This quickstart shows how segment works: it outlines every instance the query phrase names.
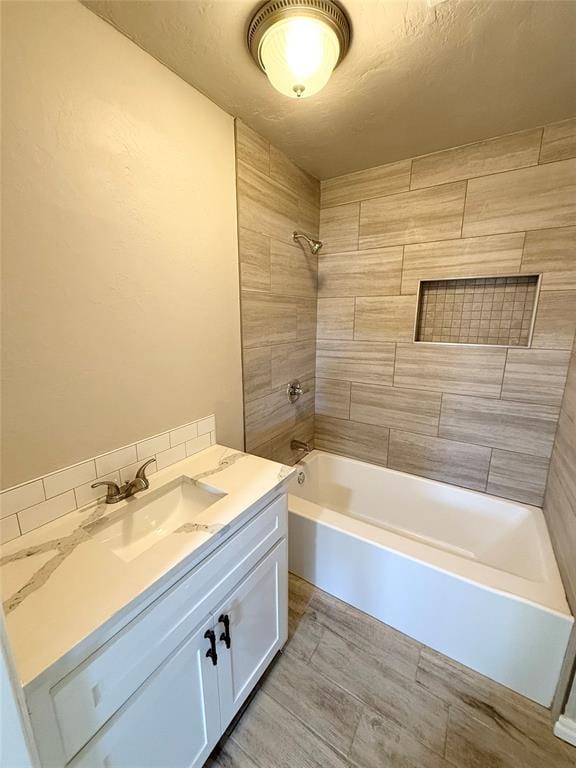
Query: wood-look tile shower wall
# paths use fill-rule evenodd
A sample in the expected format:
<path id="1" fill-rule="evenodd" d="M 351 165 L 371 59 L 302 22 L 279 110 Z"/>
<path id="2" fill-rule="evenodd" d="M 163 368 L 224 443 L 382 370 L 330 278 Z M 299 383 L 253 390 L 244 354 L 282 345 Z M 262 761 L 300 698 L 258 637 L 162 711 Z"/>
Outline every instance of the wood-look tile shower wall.
<path id="1" fill-rule="evenodd" d="M 290 448 L 291 438 L 313 441 L 314 427 L 317 275 L 317 258 L 305 247 L 295 244 L 292 237 L 294 230 L 301 230 L 317 238 L 319 231 L 320 183 L 299 168 L 268 142 L 238 120 L 236 126 L 237 183 L 245 422 L 245 443 L 247 451 L 293 464 L 294 456 Z M 289 404 L 286 394 L 287 384 L 294 379 L 300 379 L 306 391 L 296 405 Z"/>
<path id="2" fill-rule="evenodd" d="M 322 181 L 320 235 L 325 245 L 319 254 L 315 446 L 405 471 L 534 504 L 542 504 L 576 324 L 576 122 L 572 120 Z M 418 279 L 435 280 L 452 277 L 528 274 L 544 274 L 531 349 L 413 344 Z"/>

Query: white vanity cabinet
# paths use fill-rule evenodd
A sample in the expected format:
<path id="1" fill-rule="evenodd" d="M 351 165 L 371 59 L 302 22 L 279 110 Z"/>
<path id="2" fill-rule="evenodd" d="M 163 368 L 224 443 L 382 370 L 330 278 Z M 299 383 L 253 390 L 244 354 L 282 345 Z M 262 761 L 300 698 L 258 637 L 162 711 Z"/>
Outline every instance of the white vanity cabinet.
<path id="1" fill-rule="evenodd" d="M 43 768 L 70 766 L 88 768 L 200 768 L 276 653 L 287 639 L 287 498 L 283 494 L 258 512 L 224 543 L 142 611 L 59 679 L 47 680 L 26 695 Z"/>

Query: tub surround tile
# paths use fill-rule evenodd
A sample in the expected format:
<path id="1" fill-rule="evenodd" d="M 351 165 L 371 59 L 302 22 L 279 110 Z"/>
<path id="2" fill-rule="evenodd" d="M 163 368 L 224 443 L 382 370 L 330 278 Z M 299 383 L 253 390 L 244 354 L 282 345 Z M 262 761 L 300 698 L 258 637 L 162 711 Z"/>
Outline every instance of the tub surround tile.
<path id="1" fill-rule="evenodd" d="M 354 298 L 335 299 L 327 298 L 319 298 L 318 303 L 317 339 L 347 339 L 352 340 L 354 333 L 354 320 L 355 302 Z"/>
<path id="2" fill-rule="evenodd" d="M 544 129 L 540 159 L 540 163 L 545 163 L 565 160 L 576 157 L 576 118 L 572 118 L 564 121 L 546 126 Z"/>
<path id="3" fill-rule="evenodd" d="M 315 444 L 316 448 L 332 453 L 341 454 L 354 458 L 386 466 L 388 458 L 388 448 L 389 430 L 383 427 L 319 415 L 315 419 Z"/>
<path id="4" fill-rule="evenodd" d="M 576 508 L 570 495 L 567 485 L 568 477 L 565 471 L 554 458 L 550 467 L 544 502 L 544 511 L 548 524 L 550 535 L 570 606 L 572 611 L 576 610 L 576 570 L 574 566 L 574 552 L 576 548 L 576 528 L 573 521 L 576 516 Z"/>
<path id="5" fill-rule="evenodd" d="M 534 130 L 511 134 L 413 159 L 412 168 L 411 189 L 415 189 L 478 177 L 538 164 L 542 131 L 540 127 Z"/>
<path id="6" fill-rule="evenodd" d="M 11 516 L 22 510 L 40 503 L 46 498 L 42 480 L 36 480 L 6 491 L 1 494 L 0 499 L 0 518 Z"/>
<path id="7" fill-rule="evenodd" d="M 452 346 L 437 346 L 421 344 L 397 344 L 394 385 L 399 387 L 448 393 L 479 395 L 497 398 L 500 394 L 506 359 L 506 350 L 487 347 L 476 348 Z"/>
<path id="8" fill-rule="evenodd" d="M 416 294 L 419 280 L 435 280 L 448 278 L 481 277 L 485 276 L 512 275 L 520 271 L 525 234 L 520 233 L 484 236 L 409 245 L 405 246 L 402 279 L 402 294 Z"/>
<path id="9" fill-rule="evenodd" d="M 541 506 L 543 502 L 549 466 L 549 459 L 518 453 L 494 449 L 492 453 L 487 488 L 488 493 L 533 505 Z"/>
<path id="10" fill-rule="evenodd" d="M 319 208 L 320 206 L 320 185 L 316 179 L 300 168 L 293 162 L 282 152 L 273 145 L 270 145 L 270 177 L 296 194 L 299 200 L 306 205 L 310 205 Z"/>
<path id="11" fill-rule="evenodd" d="M 412 732 L 415 738 L 440 756 L 443 752 L 447 718 L 447 708 L 442 701 L 396 671 L 393 658 L 379 649 L 374 643 L 360 648 L 327 629 L 310 662 L 313 668 L 336 683 L 370 707 L 396 724 Z"/>
<path id="12" fill-rule="evenodd" d="M 281 239 L 285 242 L 292 243 L 292 234 L 295 228 L 299 213 L 297 195 L 265 174 L 241 162 L 237 162 L 237 187 L 238 219 L 239 227 L 263 234 L 276 239 Z"/>
<path id="13" fill-rule="evenodd" d="M 284 297 L 254 292 L 243 291 L 241 296 L 242 306 L 242 335 L 244 348 L 259 347 L 296 340 L 298 333 L 298 319 L 294 309 L 293 302 Z"/>
<path id="14" fill-rule="evenodd" d="M 371 383 L 392 384 L 394 367 L 395 351 L 395 344 L 380 342 L 318 340 L 317 345 L 316 370 L 319 378 L 333 379 Z"/>
<path id="15" fill-rule="evenodd" d="M 414 328 L 416 316 L 416 296 L 399 296 L 371 297 L 357 296 L 355 305 L 354 338 L 359 340 L 374 341 L 411 342 L 414 337 Z"/>
<path id="16" fill-rule="evenodd" d="M 270 238 L 243 228 L 239 228 L 238 239 L 238 245 L 241 279 L 241 284 L 244 290 L 250 290 L 269 291 L 271 286 L 271 271 Z"/>
<path id="17" fill-rule="evenodd" d="M 576 332 L 576 290 L 566 291 L 544 292 L 540 295 L 532 339 L 532 348 L 541 348 L 571 350 Z"/>
<path id="18" fill-rule="evenodd" d="M 294 465 L 299 457 L 299 454 L 294 452 L 291 447 L 291 441 L 295 439 L 314 445 L 314 415 L 300 416 L 296 415 L 294 420 L 288 428 L 272 439 L 254 449 L 252 452 L 261 457 L 286 464 L 290 466 Z"/>
<path id="19" fill-rule="evenodd" d="M 469 180 L 462 234 L 466 237 L 508 232 L 571 226 L 576 218 L 576 159 L 507 172 Z"/>
<path id="20" fill-rule="evenodd" d="M 474 445 L 467 442 L 461 442 L 395 430 L 391 430 L 390 437 L 388 467 L 394 469 L 453 484 L 476 490 L 485 491 L 491 454 L 490 448 Z"/>
<path id="21" fill-rule="evenodd" d="M 280 657 L 263 682 L 262 689 L 283 708 L 306 723 L 307 727 L 343 754 L 347 754 L 350 749 L 363 707 L 362 703 L 327 678 L 316 672 L 312 666 L 290 655 L 285 655 Z"/>
<path id="22" fill-rule="evenodd" d="M 407 192 L 392 196 L 366 200 L 361 203 L 359 237 L 359 249 L 375 248 L 444 239 L 460 238 L 466 188 L 466 182 L 458 182 L 428 189 Z"/>
<path id="23" fill-rule="evenodd" d="M 301 297 L 310 297 L 315 299 L 317 292 L 317 257 L 311 255 L 307 247 L 299 245 L 289 245 L 272 239 L 270 248 L 271 270 L 271 292 L 285 296 Z"/>
<path id="24" fill-rule="evenodd" d="M 262 173 L 268 174 L 270 169 L 270 143 L 250 128 L 240 120 L 235 120 L 235 135 L 237 160 L 247 165 L 256 169 Z"/>
<path id="25" fill-rule="evenodd" d="M 440 421 L 439 436 L 447 438 L 550 459 L 560 409 L 554 406 L 486 398 L 444 395 Z"/>
<path id="26" fill-rule="evenodd" d="M 320 238 L 323 242 L 322 255 L 354 251 L 358 248 L 358 239 L 360 208 L 360 203 L 350 203 L 350 204 L 327 208 L 322 208 L 320 212 Z"/>
<path id="27" fill-rule="evenodd" d="M 411 159 L 375 167 L 332 178 L 321 182 L 321 207 L 326 208 L 377 197 L 408 191 L 410 185 Z"/>
<path id="28" fill-rule="evenodd" d="M 501 396 L 505 400 L 511 400 L 541 403 L 560 406 L 564 391 L 570 358 L 570 351 L 560 350 L 510 349 L 507 354 L 507 358 Z"/>
<path id="29" fill-rule="evenodd" d="M 246 449 L 250 450 L 268 441 L 294 424 L 294 408 L 289 402 L 283 389 L 279 389 L 272 393 L 246 403 L 245 412 L 246 438 Z"/>
<path id="30" fill-rule="evenodd" d="M 402 246 L 362 251 L 353 251 L 325 254 L 321 251 L 319 255 L 318 292 L 319 297 L 370 296 L 396 295 L 400 293 L 403 250 Z"/>
<path id="31" fill-rule="evenodd" d="M 316 381 L 316 414 L 341 419 L 348 419 L 350 408 L 350 396 L 351 386 L 350 382 L 318 378 Z"/>
<path id="32" fill-rule="evenodd" d="M 275 388 L 286 385 L 294 379 L 314 378 L 316 371 L 315 366 L 316 342 L 313 338 L 308 340 L 270 347 L 271 353 L 271 387 Z"/>
<path id="33" fill-rule="evenodd" d="M 522 261 L 521 272 L 534 274 L 542 272 L 541 291 L 561 291 L 576 290 L 576 227 L 565 227 L 563 228 L 531 231 L 526 233 Z"/>
<path id="34" fill-rule="evenodd" d="M 442 397 L 441 393 L 424 392 L 388 386 L 373 386 L 354 383 L 352 387 L 351 396 L 350 419 L 354 421 L 430 435 L 437 435 L 439 422 Z"/>

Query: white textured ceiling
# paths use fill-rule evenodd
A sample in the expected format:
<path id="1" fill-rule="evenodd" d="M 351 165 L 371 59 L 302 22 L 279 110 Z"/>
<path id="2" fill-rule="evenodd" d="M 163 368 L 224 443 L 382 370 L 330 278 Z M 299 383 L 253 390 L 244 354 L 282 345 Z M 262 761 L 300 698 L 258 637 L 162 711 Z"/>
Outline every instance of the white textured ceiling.
<path id="1" fill-rule="evenodd" d="M 436 4 L 423 0 L 344 0 L 352 24 L 353 34 L 351 49 L 323 92 L 302 102 L 286 98 L 274 90 L 252 60 L 245 46 L 245 32 L 250 17 L 259 2 L 244 0 L 85 0 L 85 5 L 104 18 L 228 112 L 237 115 L 316 177 L 324 178 L 566 118 L 576 114 L 576 0 L 448 0 Z"/>

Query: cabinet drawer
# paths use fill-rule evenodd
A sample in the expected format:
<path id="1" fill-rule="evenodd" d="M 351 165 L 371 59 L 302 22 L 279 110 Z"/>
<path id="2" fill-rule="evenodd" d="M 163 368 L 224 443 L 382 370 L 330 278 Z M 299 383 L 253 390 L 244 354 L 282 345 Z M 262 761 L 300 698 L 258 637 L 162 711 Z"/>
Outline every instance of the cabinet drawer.
<path id="1" fill-rule="evenodd" d="M 61 735 L 66 759 L 70 759 L 173 651 L 210 613 L 214 607 L 281 537 L 286 535 L 286 496 L 282 495 L 258 514 L 204 561 L 198 565 L 52 689 L 50 695 Z"/>

